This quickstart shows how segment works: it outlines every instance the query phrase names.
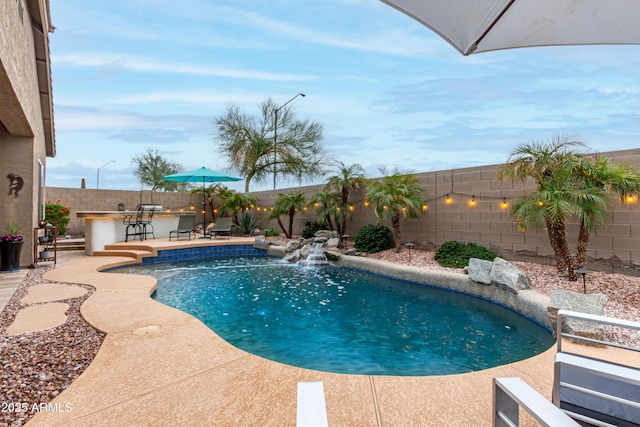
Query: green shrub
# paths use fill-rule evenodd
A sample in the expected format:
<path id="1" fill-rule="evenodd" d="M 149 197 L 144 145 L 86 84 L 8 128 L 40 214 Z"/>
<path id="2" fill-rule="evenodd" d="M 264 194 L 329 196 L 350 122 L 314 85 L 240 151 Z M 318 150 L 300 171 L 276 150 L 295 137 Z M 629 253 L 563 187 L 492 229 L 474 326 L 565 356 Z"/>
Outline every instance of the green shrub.
<path id="1" fill-rule="evenodd" d="M 316 232 L 322 229 L 327 229 L 327 228 L 326 224 L 316 222 L 308 221 L 305 224 L 306 228 L 302 231 L 302 237 L 306 239 L 309 239 L 314 237 Z"/>
<path id="2" fill-rule="evenodd" d="M 359 229 L 354 239 L 355 248 L 361 252 L 375 253 L 381 251 L 392 248 L 394 246 L 390 229 L 388 227 L 381 225 L 368 225 Z"/>
<path id="3" fill-rule="evenodd" d="M 57 235 L 64 235 L 67 230 L 67 226 L 70 220 L 70 208 L 60 204 L 60 199 L 55 203 L 50 203 L 49 200 L 45 206 L 45 220 L 49 223 L 56 227 Z"/>
<path id="4" fill-rule="evenodd" d="M 463 243 L 455 241 L 447 241 L 437 250 L 434 258 L 441 266 L 457 268 L 463 268 L 469 264 L 469 258 L 475 258 L 492 261 L 498 256 L 494 252 L 484 247 L 471 242 L 467 243 Z"/>
<path id="5" fill-rule="evenodd" d="M 246 234 L 250 234 L 254 231 L 259 227 L 259 223 L 258 219 L 253 217 L 251 213 L 247 212 L 243 212 L 235 226 L 241 233 Z"/>
<path id="6" fill-rule="evenodd" d="M 279 236 L 280 234 L 280 232 L 273 228 L 271 228 L 269 229 L 264 231 L 264 236 L 267 237 L 272 237 Z"/>

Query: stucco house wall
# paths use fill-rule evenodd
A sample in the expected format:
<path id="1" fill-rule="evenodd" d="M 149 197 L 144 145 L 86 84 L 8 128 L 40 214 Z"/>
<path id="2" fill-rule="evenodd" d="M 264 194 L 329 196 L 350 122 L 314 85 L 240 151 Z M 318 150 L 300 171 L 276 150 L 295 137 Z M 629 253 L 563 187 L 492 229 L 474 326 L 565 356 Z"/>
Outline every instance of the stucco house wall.
<path id="1" fill-rule="evenodd" d="M 51 27 L 48 16 L 48 0 L 4 0 L 0 4 L 0 232 L 8 232 L 11 223 L 15 223 L 26 238 L 21 255 L 21 265 L 26 266 L 31 264 L 32 229 L 37 226 L 40 211 L 39 207 L 44 189 L 44 171 L 46 167 L 46 157 L 55 155 L 51 90 L 50 66 L 48 46 L 48 33 Z M 18 176 L 23 185 L 19 192 L 11 191 L 12 180 L 10 174 Z"/>

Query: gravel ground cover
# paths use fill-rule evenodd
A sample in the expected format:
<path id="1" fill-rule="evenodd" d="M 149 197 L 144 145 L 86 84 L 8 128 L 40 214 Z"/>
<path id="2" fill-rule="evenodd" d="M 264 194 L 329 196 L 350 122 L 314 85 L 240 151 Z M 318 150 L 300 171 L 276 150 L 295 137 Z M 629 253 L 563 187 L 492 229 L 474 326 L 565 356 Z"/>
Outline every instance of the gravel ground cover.
<path id="1" fill-rule="evenodd" d="M 104 334 L 91 327 L 80 315 L 80 306 L 93 292 L 93 288 L 85 285 L 75 284 L 66 284 L 86 288 L 89 292 L 81 297 L 62 301 L 69 304 L 68 318 L 65 324 L 49 330 L 18 335 L 6 335 L 5 330 L 13 321 L 19 310 L 31 305 L 21 304 L 20 300 L 26 295 L 30 286 L 46 283 L 52 283 L 41 277 L 51 267 L 32 269 L 19 286 L 11 299 L 0 315 L 0 400 L 0 426 L 21 426 L 40 411 L 40 405 L 48 403 L 72 383 L 89 365 L 97 353 L 104 339 Z"/>
<path id="2" fill-rule="evenodd" d="M 81 297 L 63 301 L 70 305 L 69 316 L 65 324 L 47 331 L 11 336 L 6 335 L 5 330 L 13 321 L 18 311 L 27 306 L 20 303 L 30 286 L 49 282 L 41 277 L 50 267 L 31 270 L 0 315 L 0 404 L 4 405 L 0 410 L 0 426 L 21 426 L 38 412 L 38 405 L 48 403 L 73 382 L 89 365 L 97 353 L 104 338 L 104 334 L 90 326 L 80 315 L 80 306 L 93 292 L 93 288 L 85 285 L 69 284 L 85 288 L 90 291 Z M 595 272 L 587 276 L 587 293 L 603 293 L 607 298 L 604 315 L 629 320 L 640 321 L 640 277 Z M 553 289 L 562 289 L 583 292 L 582 280 L 572 282 L 557 274 L 556 267 L 522 262 L 512 262 L 528 276 L 535 290 L 546 295 Z M 370 258 L 414 267 L 459 272 L 463 270 L 441 267 L 433 258 L 434 252 L 415 248 L 410 251 L 404 249 L 398 253 L 393 249 L 369 255 Z M 611 328 L 609 332 L 611 338 L 622 344 L 637 346 L 640 341 L 640 333 L 622 332 Z M 283 244 L 287 242 L 281 238 L 268 238 Z M 16 404 L 27 411 L 15 411 Z"/>

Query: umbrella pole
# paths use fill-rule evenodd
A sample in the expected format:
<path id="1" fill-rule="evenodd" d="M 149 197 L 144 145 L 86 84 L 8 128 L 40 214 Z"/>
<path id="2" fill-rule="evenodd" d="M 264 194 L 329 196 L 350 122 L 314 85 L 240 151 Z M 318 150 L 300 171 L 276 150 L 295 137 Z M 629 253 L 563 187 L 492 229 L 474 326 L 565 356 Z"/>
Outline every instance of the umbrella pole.
<path id="1" fill-rule="evenodd" d="M 206 188 L 205 181 L 203 177 L 203 234 L 204 235 L 199 238 L 203 239 L 207 238 L 206 233 L 206 191 L 205 193 Z"/>

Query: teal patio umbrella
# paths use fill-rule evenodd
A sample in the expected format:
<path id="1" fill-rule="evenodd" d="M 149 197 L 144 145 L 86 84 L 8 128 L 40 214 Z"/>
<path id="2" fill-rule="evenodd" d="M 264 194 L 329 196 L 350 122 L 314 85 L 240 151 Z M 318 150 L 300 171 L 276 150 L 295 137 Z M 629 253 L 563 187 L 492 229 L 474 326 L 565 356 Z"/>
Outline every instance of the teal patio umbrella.
<path id="1" fill-rule="evenodd" d="M 205 193 L 206 183 L 223 182 L 236 182 L 242 180 L 242 178 L 235 177 L 203 167 L 198 169 L 197 169 L 164 176 L 163 180 L 168 181 L 186 183 L 198 183 L 202 182 L 203 186 L 203 208 L 204 212 L 203 226 L 203 230 L 206 230 L 206 195 Z"/>

